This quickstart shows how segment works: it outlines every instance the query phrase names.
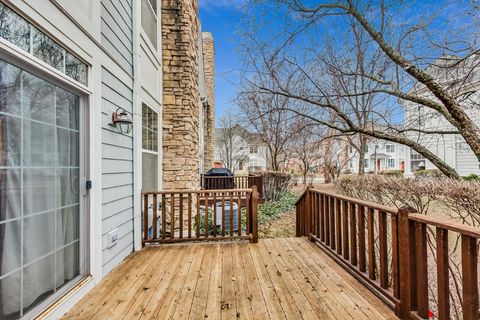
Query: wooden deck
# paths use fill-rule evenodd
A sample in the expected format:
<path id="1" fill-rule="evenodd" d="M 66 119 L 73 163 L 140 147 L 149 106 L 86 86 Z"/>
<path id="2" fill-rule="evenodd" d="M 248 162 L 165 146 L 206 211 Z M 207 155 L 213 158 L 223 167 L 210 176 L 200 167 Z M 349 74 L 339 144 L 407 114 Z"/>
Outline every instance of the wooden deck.
<path id="1" fill-rule="evenodd" d="M 257 245 L 243 242 L 225 243 L 178 244 L 146 248 L 140 252 L 131 255 L 82 300 L 65 315 L 66 319 L 254 319 L 397 319 L 392 310 L 384 304 L 315 245 L 304 238 L 285 239 L 263 239 Z"/>

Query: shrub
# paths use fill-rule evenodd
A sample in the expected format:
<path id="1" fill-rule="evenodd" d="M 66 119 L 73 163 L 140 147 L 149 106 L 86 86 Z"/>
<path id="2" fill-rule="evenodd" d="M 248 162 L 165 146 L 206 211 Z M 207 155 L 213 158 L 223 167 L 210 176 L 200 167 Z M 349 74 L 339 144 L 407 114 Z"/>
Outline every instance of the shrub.
<path id="1" fill-rule="evenodd" d="M 414 171 L 414 176 L 417 177 L 442 177 L 443 175 L 440 170 L 436 169 L 427 169 L 423 170 L 419 170 L 415 172 Z"/>
<path id="2" fill-rule="evenodd" d="M 479 176 L 475 174 L 471 174 L 467 176 L 465 176 L 464 175 L 463 180 L 468 181 L 480 181 L 480 176 Z"/>
<path id="3" fill-rule="evenodd" d="M 281 199 L 285 195 L 289 192 L 292 186 L 291 179 L 291 175 L 287 173 L 278 172 L 274 171 L 268 171 L 257 173 L 263 176 L 263 195 L 266 201 L 277 201 Z"/>
<path id="4" fill-rule="evenodd" d="M 399 177 L 403 176 L 404 172 L 401 170 L 388 170 L 386 171 L 381 171 L 380 174 L 390 176 L 395 176 Z"/>
<path id="5" fill-rule="evenodd" d="M 278 201 L 268 201 L 263 204 L 259 205 L 258 210 L 258 220 L 259 226 L 267 222 L 272 219 L 276 218 L 283 214 L 288 212 L 294 209 L 296 201 L 298 201 L 299 195 L 293 192 L 288 192 L 282 196 Z"/>

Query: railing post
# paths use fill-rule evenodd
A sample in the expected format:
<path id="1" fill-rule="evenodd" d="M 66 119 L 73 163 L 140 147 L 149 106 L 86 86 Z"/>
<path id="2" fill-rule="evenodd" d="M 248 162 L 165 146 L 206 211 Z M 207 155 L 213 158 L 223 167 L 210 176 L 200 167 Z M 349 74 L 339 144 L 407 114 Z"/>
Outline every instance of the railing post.
<path id="1" fill-rule="evenodd" d="M 252 224 L 251 222 L 252 234 L 252 243 L 258 243 L 258 193 L 257 186 L 253 186 L 252 189 L 252 201 L 251 212 L 252 220 L 251 218 Z"/>
<path id="2" fill-rule="evenodd" d="M 312 240 L 311 233 L 312 229 L 311 202 L 311 197 L 310 188 L 308 185 L 305 192 L 305 204 L 306 202 L 305 209 L 305 219 L 306 225 L 305 232 L 306 230 L 306 235 L 311 242 Z"/>
<path id="3" fill-rule="evenodd" d="M 415 260 L 416 255 L 415 234 L 415 223 L 409 219 L 409 214 L 417 212 L 414 208 L 407 206 L 402 206 L 398 211 L 398 244 L 397 246 L 399 263 L 398 268 L 400 299 L 399 310 L 396 310 L 401 319 L 409 319 L 411 310 L 415 309 L 416 301 L 416 289 L 415 282 L 416 274 L 415 269 L 416 265 Z"/>

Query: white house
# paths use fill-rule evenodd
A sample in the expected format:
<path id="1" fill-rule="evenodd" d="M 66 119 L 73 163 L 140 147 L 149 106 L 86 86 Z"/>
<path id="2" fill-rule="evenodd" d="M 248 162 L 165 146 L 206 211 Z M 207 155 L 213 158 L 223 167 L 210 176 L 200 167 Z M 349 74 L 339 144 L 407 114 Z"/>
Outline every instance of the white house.
<path id="1" fill-rule="evenodd" d="M 407 134 L 409 138 L 419 142 L 457 171 L 462 176 L 473 174 L 480 174 L 479 161 L 471 149 L 460 134 L 425 134 L 411 131 Z M 436 69 L 432 67 L 429 71 L 440 76 L 443 80 L 442 85 L 448 88 L 458 96 L 465 111 L 480 126 L 480 68 L 477 61 L 468 60 L 453 68 L 440 68 Z M 434 110 L 409 102 L 403 102 L 405 113 L 405 128 L 409 128 L 436 131 L 454 131 L 454 126 L 447 121 L 444 117 Z M 405 159 L 406 159 L 405 174 L 410 175 L 421 167 L 428 169 L 437 168 L 429 161 L 410 148 L 406 148 Z M 425 87 L 417 86 L 410 91 L 421 97 L 427 97 L 435 100 Z M 443 63 L 440 60 L 437 64 Z"/>
<path id="2" fill-rule="evenodd" d="M 160 189 L 178 175 L 186 188 L 197 184 L 206 157 L 198 147 L 210 143 L 205 119 L 212 111 L 213 102 L 208 93 L 208 76 L 214 73 L 197 70 L 204 65 L 214 65 L 194 51 L 204 49 L 202 39 L 212 44 L 211 35 L 203 39 L 198 22 L 198 3 L 192 1 L 163 9 L 159 0 L 50 1 L 0 0 L 0 319 L 31 319 L 40 315 L 48 319 L 57 319 L 133 251 L 141 248 L 141 189 Z M 175 54 L 163 53 L 162 41 L 173 41 L 170 36 L 176 39 L 194 39 L 189 47 L 195 54 L 183 52 L 186 43 L 170 43 L 167 50 L 179 48 Z M 165 34 L 164 29 L 174 25 L 162 26 L 163 15 L 176 15 L 185 25 Z M 179 119 L 171 114 L 179 110 L 180 105 L 185 113 Z M 185 90 L 175 80 L 182 77 Z M 173 162 L 185 164 L 180 168 L 174 167 Z M 183 38 L 175 33 L 190 33 Z M 199 88 L 204 80 L 206 89 Z M 190 128 L 188 138 L 184 128 Z M 189 152 L 183 150 L 183 145 L 188 146 Z M 168 16 L 170 22 L 177 17 Z M 192 59 L 199 56 L 202 61 Z"/>
<path id="3" fill-rule="evenodd" d="M 216 128 L 215 131 L 214 157 L 214 161 L 217 166 L 226 167 L 228 162 L 226 154 L 230 151 L 233 159 L 232 164 L 233 168 L 228 168 L 237 173 L 245 173 L 266 170 L 268 166 L 268 146 L 263 142 L 258 134 L 252 133 L 239 125 L 237 125 L 231 130 L 223 128 Z M 229 138 L 233 141 L 230 147 Z"/>
<path id="4" fill-rule="evenodd" d="M 400 144 L 378 139 L 369 138 L 366 146 L 364 164 L 365 172 L 372 172 L 376 173 L 393 170 L 404 170 L 405 164 L 405 151 L 406 147 Z M 348 146 L 349 166 L 350 173 L 359 173 L 359 160 L 360 156 L 357 150 L 351 146 Z"/>

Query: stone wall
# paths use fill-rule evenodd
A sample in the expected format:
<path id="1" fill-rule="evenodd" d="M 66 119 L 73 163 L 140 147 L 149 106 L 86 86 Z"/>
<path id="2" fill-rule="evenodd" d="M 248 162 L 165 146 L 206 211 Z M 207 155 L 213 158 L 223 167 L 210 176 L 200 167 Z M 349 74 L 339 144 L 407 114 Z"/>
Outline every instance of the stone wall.
<path id="1" fill-rule="evenodd" d="M 205 128 L 204 133 L 205 149 L 204 151 L 205 171 L 208 171 L 213 166 L 214 156 L 214 138 L 215 116 L 215 80 L 214 78 L 215 60 L 214 41 L 211 32 L 203 32 L 203 48 L 205 75 L 205 83 L 208 102 L 208 106 L 206 111 Z"/>
<path id="2" fill-rule="evenodd" d="M 198 77 L 199 73 L 198 52 L 199 21 L 198 16 L 198 0 L 162 0 L 162 39 L 163 69 L 163 189 L 198 189 L 199 185 L 199 90 Z"/>

